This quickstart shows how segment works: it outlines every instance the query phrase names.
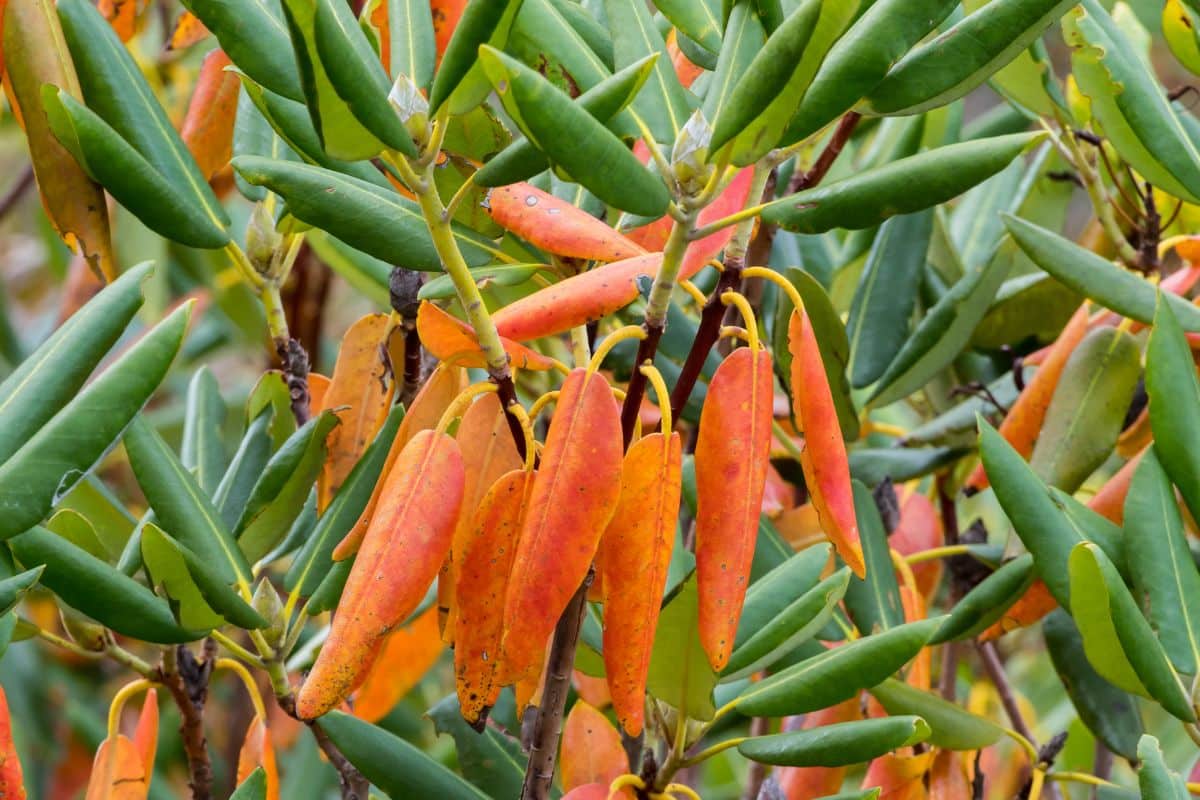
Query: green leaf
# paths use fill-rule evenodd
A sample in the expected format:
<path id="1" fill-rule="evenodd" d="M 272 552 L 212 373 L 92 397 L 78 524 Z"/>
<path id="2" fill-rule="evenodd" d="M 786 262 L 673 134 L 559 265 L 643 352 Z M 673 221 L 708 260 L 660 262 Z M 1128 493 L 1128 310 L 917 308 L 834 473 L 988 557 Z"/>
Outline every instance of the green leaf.
<path id="1" fill-rule="evenodd" d="M 1128 759 L 1135 759 L 1138 739 L 1144 730 L 1136 700 L 1103 679 L 1088 662 L 1083 652 L 1083 641 L 1074 623 L 1065 610 L 1058 609 L 1046 617 L 1043 626 L 1047 650 L 1067 692 L 1082 722 L 1110 750 Z"/>
<path id="2" fill-rule="evenodd" d="M 1168 47 L 1179 62 L 1195 74 L 1200 74 L 1200 39 L 1197 35 L 1197 26 L 1200 26 L 1200 13 L 1184 4 L 1181 0 L 1166 0 L 1162 16 L 1163 37 Z"/>
<path id="3" fill-rule="evenodd" d="M 242 581 L 249 582 L 251 575 L 249 566 L 228 529 L 221 520 L 216 508 L 159 434 L 143 417 L 138 417 L 129 427 L 124 440 L 127 453 L 137 481 L 163 529 L 203 560 L 225 582 Z"/>
<path id="4" fill-rule="evenodd" d="M 94 528 L 89 521 L 77 512 L 67 509 L 58 510 L 46 523 L 44 527 L 101 560 L 108 560 L 110 554 L 97 536 Z"/>
<path id="5" fill-rule="evenodd" d="M 710 720 L 714 717 L 713 689 L 717 682 L 717 676 L 713 671 L 698 638 L 697 621 L 699 604 L 696 578 L 694 572 L 665 601 L 660 615 L 647 678 L 647 689 L 651 695 L 675 708 L 689 719 Z"/>
<path id="6" fill-rule="evenodd" d="M 702 108 L 705 118 L 710 121 L 718 119 L 726 106 L 733 98 L 736 85 L 766 41 L 766 32 L 752 1 L 737 2 L 730 12 L 724 35 L 724 39 L 719 49 L 719 55 L 712 78 L 705 93 Z"/>
<path id="7" fill-rule="evenodd" d="M 992 259 L 978 269 L 969 272 L 954 285 L 926 314 L 879 379 L 867 402 L 872 406 L 882 407 L 901 399 L 923 388 L 939 373 L 951 364 L 969 345 L 971 334 L 986 313 L 997 291 L 1009 272 L 1011 262 L 1001 259 Z"/>
<path id="8" fill-rule="evenodd" d="M 225 624 L 225 618 L 213 609 L 192 577 L 179 546 L 156 525 L 146 521 L 138 530 L 141 557 L 153 584 L 170 602 L 175 617 L 183 627 L 194 630 L 212 630 Z"/>
<path id="9" fill-rule="evenodd" d="M 848 453 L 851 477 L 873 487 L 890 478 L 895 483 L 901 483 L 927 475 L 959 460 L 966 452 L 965 448 L 949 447 L 909 448 L 905 447 L 882 447 L 878 448 L 856 447 Z"/>
<path id="10" fill-rule="evenodd" d="M 895 627 L 904 623 L 905 615 L 900 596 L 899 586 L 893 565 L 887 532 L 871 491 L 859 481 L 853 481 L 853 499 L 866 570 L 865 578 L 852 577 L 846 592 L 846 609 L 860 632 L 866 634 Z"/>
<path id="11" fill-rule="evenodd" d="M 269 552 L 295 521 L 325 461 L 327 435 L 340 421 L 332 411 L 326 411 L 311 419 L 292 436 L 269 461 L 251 492 L 236 530 L 238 545 L 249 563 L 256 562 Z"/>
<path id="12" fill-rule="evenodd" d="M 390 308 L 389 281 L 392 265 L 364 253 L 321 231 L 313 230 L 306 237 L 306 241 L 321 260 L 358 292 L 366 297 L 380 308 Z M 441 275 L 430 282 L 441 280 Z"/>
<path id="13" fill-rule="evenodd" d="M 318 6 L 328 0 L 281 0 L 307 106 L 314 126 L 325 150 L 331 157 L 351 161 L 364 160 L 378 155 L 384 148 L 384 144 L 357 119 L 347 102 L 340 97 L 318 49 L 316 31 Z"/>
<path id="14" fill-rule="evenodd" d="M 236 65 L 256 82 L 294 101 L 302 101 L 304 97 L 288 30 L 284 20 L 279 0 L 181 0 L 181 4 L 194 14 L 216 37 L 222 48 Z"/>
<path id="15" fill-rule="evenodd" d="M 1072 494 L 1110 456 L 1120 434 L 1141 373 L 1140 350 L 1132 336 L 1116 328 L 1101 328 L 1088 334 L 1069 357 L 1050 403 L 1030 461 L 1031 468 L 1047 483 Z"/>
<path id="16" fill-rule="evenodd" d="M 212 498 L 225 528 L 232 531 L 240 518 L 253 487 L 269 460 L 272 441 L 267 431 L 272 419 L 271 411 L 263 411 L 251 421 Z"/>
<path id="17" fill-rule="evenodd" d="M 800 714 L 830 706 L 853 697 L 858 691 L 877 685 L 909 662 L 925 645 L 941 623 L 940 617 L 899 626 L 877 634 L 860 638 L 812 657 L 752 685 L 736 699 L 736 710 L 747 716 L 779 716 Z"/>
<path id="18" fill-rule="evenodd" d="M 216 379 L 206 365 L 202 366 L 193 376 L 188 388 L 186 403 L 180 458 L 185 467 L 192 472 L 201 488 L 211 496 L 216 490 L 227 467 L 221 433 L 226 410 Z"/>
<path id="19" fill-rule="evenodd" d="M 1157 738 L 1144 733 L 1138 743 L 1137 758 L 1140 763 L 1138 771 L 1138 782 L 1143 800 L 1187 800 L 1191 796 L 1182 777 L 1167 768 Z"/>
<path id="20" fill-rule="evenodd" d="M 297 588 L 301 596 L 311 596 L 334 565 L 331 559 L 333 549 L 353 527 L 364 510 L 376 484 L 380 478 L 387 456 L 404 416 L 404 406 L 398 405 L 393 407 L 376 437 L 354 466 L 343 484 L 321 516 L 316 526 L 293 561 L 284 579 L 284 586 L 289 592 Z"/>
<path id="21" fill-rule="evenodd" d="M 931 644 L 974 638 L 1000 619 L 1024 594 L 1034 580 L 1033 555 L 1026 553 L 1007 562 L 974 587 L 954 605 L 944 624 L 931 639 Z"/>
<path id="22" fill-rule="evenodd" d="M 338 603 L 353 566 L 354 560 L 353 557 L 337 562 L 332 562 L 316 587 L 312 592 L 308 602 L 305 607 L 306 613 L 310 616 L 315 616 L 325 612 L 334 610 Z"/>
<path id="23" fill-rule="evenodd" d="M 871 113 L 883 115 L 913 114 L 945 105 L 967 94 L 1018 56 L 1078 0 L 991 0 L 983 8 L 967 16 L 944 33 L 912 51 L 894 67 L 869 95 L 865 105 Z"/>
<path id="24" fill-rule="evenodd" d="M 604 202 L 634 214 L 653 217 L 662 216 L 670 199 L 667 189 L 660 179 L 646 169 L 626 146 L 602 125 L 539 75 L 514 59 L 489 47 L 480 49 L 480 59 L 506 110 L 525 134 L 550 160 Z"/>
<path id="25" fill-rule="evenodd" d="M 226 221 L 208 214 L 205 209 L 161 172 L 103 119 L 63 90 L 47 85 L 43 90 L 43 104 L 53 134 L 75 158 L 92 179 L 104 186 L 114 198 L 152 230 L 169 239 L 194 247 L 212 249 L 223 247 L 229 240 Z"/>
<path id="26" fill-rule="evenodd" d="M 1195 675 L 1200 667 L 1200 575 L 1191 554 L 1172 485 L 1156 454 L 1156 444 L 1143 454 L 1134 474 L 1125 503 L 1125 553 L 1133 579 L 1135 595 L 1148 618 L 1169 658 L 1180 673 Z"/>
<path id="27" fill-rule="evenodd" d="M 1146 280 L 1052 232 L 1020 218 L 1005 213 L 1004 219 L 1011 235 L 1035 264 L 1078 293 L 1120 314 L 1136 321 L 1151 324 L 1155 318 L 1157 289 Z M 1169 293 L 1164 296 L 1172 311 L 1186 331 L 1200 332 L 1200 310 L 1178 296 Z"/>
<path id="28" fill-rule="evenodd" d="M 651 55 L 659 54 L 645 88 L 635 96 L 632 106 L 637 115 L 642 119 L 657 141 L 670 144 L 674 142 L 691 114 L 693 106 L 676 75 L 662 36 L 654 26 L 647 4 L 638 0 L 605 0 L 604 4 L 613 41 L 614 65 L 618 68 L 628 67 Z M 698 12 L 712 12 L 705 5 L 706 0 L 685 0 L 686 5 Z M 719 35 L 714 26 L 713 33 Z M 715 26 L 715 18 L 710 22 Z"/>
<path id="29" fill-rule="evenodd" d="M 846 370 L 850 355 L 850 347 L 845 326 L 829 295 L 819 281 L 811 274 L 801 269 L 793 267 L 783 271 L 789 281 L 798 291 L 812 325 L 833 399 L 843 437 L 849 441 L 855 440 L 859 432 L 859 415 L 852 398 Z M 788 341 L 788 326 L 793 307 L 789 297 L 781 292 L 776 304 L 773 351 L 775 356 L 775 368 L 781 383 L 790 396 L 792 390 L 790 374 L 792 359 Z"/>
<path id="30" fill-rule="evenodd" d="M 579 96 L 576 102 L 585 111 L 601 123 L 607 124 L 632 101 L 647 81 L 659 56 L 654 53 L 605 78 Z M 501 186 L 526 180 L 548 169 L 549 161 L 527 137 L 513 142 L 475 173 L 474 182 L 480 186 L 489 187 Z"/>
<path id="31" fill-rule="evenodd" d="M 785 141 L 799 141 L 813 134 L 851 108 L 862 98 L 877 87 L 896 63 L 941 23 L 958 4 L 956 0 L 879 0 L 869 6 L 832 48 L 804 97 L 790 125 Z"/>
<path id="32" fill-rule="evenodd" d="M 1035 272 L 1008 279 L 1000 287 L 992 304 L 972 335 L 971 342 L 973 347 L 989 350 L 999 350 L 1010 344 L 1032 339 L 1041 344 L 1050 344 L 1055 340 L 1084 298 L 1048 274 Z"/>
<path id="33" fill-rule="evenodd" d="M 299 220 L 323 229 L 355 248 L 390 263 L 403 263 L 407 268 L 428 271 L 441 271 L 441 263 L 418 206 L 395 192 L 349 176 L 318 167 L 253 157 L 240 157 L 234 160 L 235 169 L 251 184 L 265 186 L 288 202 L 288 211 Z M 495 250 L 478 236 L 455 225 L 455 237 L 469 266 L 479 266 L 492 261 Z"/>
<path id="34" fill-rule="evenodd" d="M 410 157 L 416 157 L 418 153 L 412 138 L 389 99 L 392 83 L 348 5 L 340 0 L 316 0 L 313 22 L 313 42 L 325 73 L 334 90 L 362 126 L 385 145 Z M 318 114 L 323 132 L 329 127 L 330 113 L 338 113 L 334 110 Z"/>
<path id="35" fill-rule="evenodd" d="M 713 122 L 714 130 L 711 151 L 715 152 L 733 139 L 733 163 L 741 167 L 752 163 L 778 144 L 824 58 L 851 21 L 860 4 L 857 0 L 805 0 L 771 35 L 738 81 L 731 100 Z"/>
<path id="36" fill-rule="evenodd" d="M 657 0 L 655 5 L 679 32 L 691 39 L 711 53 L 719 53 L 723 45 L 722 39 L 723 23 L 721 12 L 721 3 L 716 0 Z M 730 16 L 731 20 L 737 12 L 736 5 Z"/>
<path id="37" fill-rule="evenodd" d="M 743 756 L 760 763 L 797 767 L 837 767 L 863 763 L 896 749 L 914 745 L 929 739 L 931 730 L 925 720 L 917 716 L 894 716 L 882 718 L 833 724 L 811 729 L 747 739 L 737 746 Z"/>
<path id="38" fill-rule="evenodd" d="M 931 729 L 928 741 L 934 746 L 951 750 L 962 751 L 975 750 L 992 745 L 1004 736 L 1004 729 L 990 720 L 967 711 L 935 694 L 921 690 L 895 679 L 889 679 L 868 690 L 891 715 L 909 714 L 918 716 L 926 721 Z"/>
<path id="39" fill-rule="evenodd" d="M 1070 588 L 1073 596 L 1088 598 L 1088 602 L 1073 604 L 1071 612 L 1082 634 L 1085 654 L 1099 674 L 1120 688 L 1155 699 L 1168 712 L 1187 723 L 1197 718 L 1186 693 L 1149 624 L 1145 619 L 1112 563 L 1097 545 L 1084 541 L 1072 548 L 1069 561 Z"/>
<path id="40" fill-rule="evenodd" d="M 0 581 L 0 616 L 6 615 L 15 608 L 24 596 L 39 580 L 44 570 L 44 566 L 38 566 Z"/>
<path id="41" fill-rule="evenodd" d="M 151 271 L 151 264 L 145 263 L 129 269 L 75 313 L 29 356 L 0 385 L 0 464 L 12 456 L 34 433 L 51 419 L 82 387 L 88 376 L 119 337 L 142 303 L 141 285 Z"/>
<path id="42" fill-rule="evenodd" d="M 482 733 L 476 732 L 462 718 L 457 696 L 452 694 L 431 707 L 426 715 L 433 721 L 436 732 L 441 735 L 450 735 L 454 741 L 459 767 L 470 782 L 493 798 L 511 798 L 520 796 L 527 760 L 519 742 L 491 725 L 486 726 Z"/>
<path id="43" fill-rule="evenodd" d="M 161 177 L 212 230 L 215 240 L 218 231 L 228 241 L 229 219 L 135 62 L 111 26 L 88 0 L 63 0 L 58 7 L 65 37 L 77 70 L 88 107 L 146 160 Z M 66 104 L 69 96 L 59 93 L 60 100 Z M 200 246 L 221 247 L 223 242 Z"/>
<path id="44" fill-rule="evenodd" d="M 1192 203 L 1200 202 L 1200 156 L 1168 101 L 1164 90 L 1148 64 L 1107 12 L 1093 0 L 1083 0 L 1079 7 L 1066 15 L 1063 25 L 1065 39 L 1072 48 L 1072 71 L 1080 90 L 1090 101 L 1091 113 L 1118 154 L 1149 182 L 1171 194 Z"/>
<path id="45" fill-rule="evenodd" d="M 862 389 L 878 380 L 902 348 L 907 338 L 926 262 L 926 256 L 933 228 L 933 212 L 928 210 L 914 214 L 894 217 L 884 222 L 876 235 L 851 305 L 847 326 L 850 348 L 851 386 Z"/>
<path id="46" fill-rule="evenodd" d="M 0 466 L 0 540 L 12 537 L 44 519 L 54 505 L 71 490 L 120 437 L 122 431 L 162 381 L 182 343 L 192 306 L 190 302 L 179 308 L 144 336 L 96 378 Z"/>
<path id="47" fill-rule="evenodd" d="M 488 797 L 462 778 L 402 739 L 375 726 L 339 711 L 331 711 L 316 723 L 329 737 L 345 757 L 373 784 L 393 798 L 416 797 L 435 797 L 447 800 L 474 800 Z"/>
<path id="48" fill-rule="evenodd" d="M 571 2 L 560 4 L 551 0 L 523 0 L 503 49 L 532 68 L 536 69 L 558 88 L 572 96 L 594 87 L 611 74 L 611 66 L 593 49 L 568 18 Z M 622 113 L 617 127 L 622 129 L 622 133 L 635 134 L 637 130 L 629 113 Z"/>
<path id="49" fill-rule="evenodd" d="M 378 0 L 387 4 L 388 14 L 391 72 L 392 79 L 402 75 L 408 76 L 419 88 L 428 89 L 432 82 L 436 58 L 436 44 L 430 3 L 425 0 Z"/>
<path id="50" fill-rule="evenodd" d="M 1149 416 L 1155 442 L 1155 451 L 1172 482 L 1176 485 L 1193 517 L 1200 513 L 1200 434 L 1189 421 L 1197 418 L 1191 414 L 1200 414 L 1200 388 L 1189 343 L 1185 337 L 1169 294 L 1161 293 L 1146 351 L 1145 387 L 1150 400 Z"/>
<path id="51" fill-rule="evenodd" d="M 908 432 L 905 443 L 916 445 L 939 444 L 959 441 L 961 435 L 968 432 L 974 438 L 977 414 L 997 414 L 997 407 L 988 396 L 972 396 Z M 1012 405 L 1019 393 L 1014 375 L 1009 371 L 987 385 L 988 392 L 1002 408 L 1001 413 Z M 1035 368 L 1025 366 L 1024 379 L 1027 384 Z"/>
<path id="52" fill-rule="evenodd" d="M 521 3 L 513 0 L 470 0 L 462 14 L 448 45 L 435 75 L 429 97 L 431 113 L 436 113 L 477 64 L 481 46 L 489 42 L 498 28 L 502 27 L 502 20 L 511 10 L 514 15 Z"/>
<path id="53" fill-rule="evenodd" d="M 30 529 L 9 541 L 14 556 L 27 568 L 45 565 L 40 582 L 55 593 L 66 605 L 89 616 L 112 630 L 138 640 L 163 644 L 190 642 L 203 636 L 203 632 L 191 631 L 177 625 L 166 603 L 157 597 L 144 586 L 47 529 L 37 526 Z"/>
<path id="54" fill-rule="evenodd" d="M 821 233 L 838 228 L 855 230 L 872 227 L 895 215 L 913 213 L 950 200 L 1002 170 L 1016 157 L 1042 141 L 1044 133 L 1023 133 L 953 144 L 888 163 L 829 184 L 803 191 L 768 204 L 763 213 L 764 220 L 798 233 Z"/>
<path id="55" fill-rule="evenodd" d="M 552 266 L 544 264 L 496 264 L 471 270 L 472 277 L 477 285 L 482 289 L 488 286 L 505 287 L 516 287 L 526 284 L 538 273 L 552 273 Z M 418 293 L 418 297 L 423 300 L 450 300 L 457 299 L 457 293 L 450 275 L 441 275 L 424 284 Z"/>
<path id="56" fill-rule="evenodd" d="M 236 789 L 229 800 L 267 800 L 267 777 L 265 769 L 260 766 L 255 769 Z"/>

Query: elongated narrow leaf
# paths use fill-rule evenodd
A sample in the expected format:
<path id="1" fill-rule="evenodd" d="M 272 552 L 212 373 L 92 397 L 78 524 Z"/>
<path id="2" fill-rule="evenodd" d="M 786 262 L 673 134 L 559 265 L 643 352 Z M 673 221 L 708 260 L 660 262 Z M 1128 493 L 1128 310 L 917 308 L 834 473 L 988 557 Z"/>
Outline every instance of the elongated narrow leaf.
<path id="1" fill-rule="evenodd" d="M 239 68 L 265 87 L 292 100 L 301 101 L 304 97 L 287 27 L 278 0 L 181 0 L 182 4 L 192 13 L 216 36 L 222 48 Z"/>
<path id="2" fill-rule="evenodd" d="M 1190 793 L 1182 777 L 1167 768 L 1159 743 L 1153 736 L 1144 733 L 1138 743 L 1137 758 L 1141 763 L 1138 772 L 1138 782 L 1142 799 L 1147 800 L 1185 800 L 1190 797 Z"/>
<path id="3" fill-rule="evenodd" d="M 487 726 L 481 734 L 470 728 L 462 719 L 456 696 L 449 695 L 429 709 L 427 715 L 433 721 L 435 729 L 440 735 L 450 734 L 454 740 L 458 764 L 465 777 L 477 787 L 493 796 L 508 797 L 519 796 L 527 761 L 518 741 L 495 726 Z"/>
<path id="4" fill-rule="evenodd" d="M 603 222 L 584 211 L 560 199 L 529 184 L 520 183 L 493 189 L 487 196 L 488 214 L 498 223 L 540 249 L 559 256 L 607 262 L 618 261 L 645 254 L 643 249 Z"/>
<path id="5" fill-rule="evenodd" d="M 206 599 L 188 570 L 188 566 L 177 543 L 165 534 L 159 526 L 150 521 L 144 521 L 137 530 L 137 534 L 141 564 L 150 578 L 152 587 L 161 595 L 169 600 L 173 614 L 180 625 L 188 629 L 209 630 L 225 625 L 225 619 Z"/>
<path id="6" fill-rule="evenodd" d="M 1188 343 L 1184 336 L 1170 295 L 1160 294 L 1153 327 L 1147 347 L 1145 386 L 1151 401 L 1149 417 L 1155 440 L 1155 451 L 1163 467 L 1179 490 L 1190 512 L 1195 515 L 1200 508 L 1200 452 L 1192 448 L 1200 446 L 1200 438 L 1194 428 L 1186 423 L 1192 413 L 1200 411 L 1200 385 Z"/>
<path id="7" fill-rule="evenodd" d="M 477 62 L 480 46 L 488 42 L 513 4 L 512 0 L 469 0 L 464 8 L 443 54 L 430 93 L 430 110 L 436 112 L 464 80 Z"/>
<path id="8" fill-rule="evenodd" d="M 614 65 L 619 70 L 657 53 L 658 57 L 644 89 L 633 99 L 632 108 L 659 142 L 672 143 L 677 139 L 692 111 L 692 104 L 675 74 L 662 36 L 654 25 L 647 5 L 636 0 L 605 0 L 604 7 L 613 41 Z M 712 12 L 706 5 L 707 0 L 682 3 L 699 13 Z M 715 28 L 715 20 L 710 20 L 712 32 L 719 35 Z"/>
<path id="9" fill-rule="evenodd" d="M 856 480 L 853 485 L 853 509 L 859 521 L 865 574 L 852 579 L 846 593 L 846 608 L 855 624 L 862 633 L 867 635 L 879 630 L 887 630 L 904 622 L 904 611 L 901 601 L 899 583 L 893 566 L 887 530 L 876 506 L 871 490 Z"/>
<path id="10" fill-rule="evenodd" d="M 870 94 L 867 108 L 878 114 L 913 114 L 950 103 L 968 93 L 1019 55 L 1074 4 L 1073 0 L 993 0 L 982 8 L 967 16 L 940 36 L 913 51 L 891 70 L 886 77 Z"/>
<path id="11" fill-rule="evenodd" d="M 1021 154 L 1041 141 L 1046 134 L 1034 133 L 1002 136 L 950 145 L 898 160 L 827 185 L 804 191 L 773 202 L 763 211 L 763 219 L 795 232 L 814 234 L 837 228 L 856 229 L 872 227 L 895 215 L 913 213 L 950 200 L 1000 171 Z"/>
<path id="12" fill-rule="evenodd" d="M 870 689 L 871 693 L 891 715 L 912 714 L 924 719 L 931 729 L 928 739 L 932 745 L 952 750 L 976 750 L 993 744 L 1004 736 L 1004 730 L 992 721 L 969 712 L 935 694 L 921 690 L 896 679 L 889 679 Z"/>
<path id="13" fill-rule="evenodd" d="M 373 24 L 377 25 L 381 44 L 381 59 L 393 79 L 403 75 L 409 77 L 420 89 L 429 89 L 433 76 L 437 55 L 432 4 L 423 0 L 375 0 L 375 9 L 370 18 Z"/>
<path id="14" fill-rule="evenodd" d="M 935 644 L 976 636 L 1000 619 L 1022 596 L 1034 581 L 1033 556 L 1027 553 L 1010 561 L 998 569 L 977 585 L 955 604 L 944 624 L 930 641 Z"/>
<path id="15" fill-rule="evenodd" d="M 716 50 L 719 54 L 711 81 L 705 93 L 702 108 L 705 118 L 711 122 L 721 117 L 726 105 L 732 101 L 736 85 L 766 41 L 766 32 L 752 2 L 742 2 L 734 5 L 728 16 L 722 45 Z M 685 2 L 679 5 L 691 5 Z"/>
<path id="16" fill-rule="evenodd" d="M 207 367 L 201 367 L 194 375 L 188 387 L 183 437 L 180 453 L 180 460 L 195 476 L 200 487 L 211 496 L 216 490 L 227 467 L 221 435 L 226 410 L 216 379 Z"/>
<path id="17" fill-rule="evenodd" d="M 237 74 L 225 70 L 232 62 L 222 50 L 214 50 L 206 56 L 180 132 L 181 137 L 195 160 L 201 175 L 210 180 L 230 163 L 240 84 Z"/>
<path id="18" fill-rule="evenodd" d="M 27 529 L 44 518 L 52 508 L 112 446 L 162 380 L 181 345 L 191 310 L 191 304 L 186 304 L 170 315 L 95 379 L 0 466 L 0 539 L 9 538 Z"/>
<path id="19" fill-rule="evenodd" d="M 710 665 L 696 626 L 699 603 L 696 579 L 694 573 L 686 578 L 666 599 L 660 616 L 647 679 L 647 687 L 650 694 L 668 704 L 691 719 L 711 720 L 715 713 L 713 689 L 717 682 L 717 676 Z"/>
<path id="20" fill-rule="evenodd" d="M 930 735 L 930 726 L 919 716 L 893 716 L 884 718 L 834 724 L 809 730 L 751 738 L 738 745 L 739 752 L 752 760 L 767 764 L 811 767 L 815 766 L 832 767 L 862 763 L 891 751 L 926 741 Z"/>
<path id="21" fill-rule="evenodd" d="M 183 562 L 193 582 L 210 607 L 231 623 L 245 629 L 257 629 L 266 628 L 269 623 L 220 577 L 214 566 L 203 561 L 191 550 L 163 534 L 162 539 L 164 544 L 174 549 Z"/>

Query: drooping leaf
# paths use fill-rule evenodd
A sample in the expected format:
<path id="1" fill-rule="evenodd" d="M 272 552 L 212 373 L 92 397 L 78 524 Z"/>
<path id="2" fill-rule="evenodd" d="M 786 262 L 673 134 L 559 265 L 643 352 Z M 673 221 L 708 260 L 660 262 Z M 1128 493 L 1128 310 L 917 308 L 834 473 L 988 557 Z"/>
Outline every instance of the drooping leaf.
<path id="1" fill-rule="evenodd" d="M 647 679 L 647 687 L 650 695 L 663 701 L 691 719 L 710 720 L 716 714 L 712 691 L 718 680 L 699 637 L 696 622 L 700 603 L 694 573 L 681 583 L 666 599 L 660 616 Z"/>
<path id="2" fill-rule="evenodd" d="M 659 54 L 647 82 L 632 102 L 632 108 L 659 142 L 672 143 L 677 139 L 692 112 L 692 104 L 673 71 L 664 40 L 655 26 L 647 5 L 636 0 L 605 0 L 604 7 L 613 41 L 614 66 L 620 70 L 652 55 Z M 701 14 L 709 12 L 711 31 L 719 35 L 706 0 L 680 3 Z"/>
<path id="3" fill-rule="evenodd" d="M 258 83 L 294 101 L 302 101 L 304 96 L 287 26 L 278 0 L 181 0 L 182 4 L 202 22 L 214 34 L 224 50 L 238 67 Z"/>
<path id="4" fill-rule="evenodd" d="M 888 679 L 870 689 L 871 694 L 891 714 L 898 715 L 907 714 L 916 715 L 927 723 L 932 730 L 927 740 L 934 746 L 952 750 L 976 750 L 993 744 L 1004 736 L 1004 730 L 995 723 L 983 717 L 971 713 L 933 693 L 921 690 L 897 679 Z"/>
<path id="5" fill-rule="evenodd" d="M 862 763 L 891 751 L 923 742 L 930 737 L 930 726 L 919 716 L 893 716 L 876 719 L 840 723 L 802 731 L 750 738 L 738 745 L 739 753 L 759 763 L 789 766 L 820 766 L 831 767 Z"/>
<path id="6" fill-rule="evenodd" d="M 1150 399 L 1149 417 L 1155 440 L 1155 451 L 1168 475 L 1177 487 L 1193 517 L 1200 508 L 1200 454 L 1192 447 L 1200 445 L 1196 431 L 1184 422 L 1200 409 L 1200 385 L 1189 346 L 1181 328 L 1176 310 L 1167 294 L 1160 294 L 1152 331 L 1147 345 L 1145 385 Z"/>

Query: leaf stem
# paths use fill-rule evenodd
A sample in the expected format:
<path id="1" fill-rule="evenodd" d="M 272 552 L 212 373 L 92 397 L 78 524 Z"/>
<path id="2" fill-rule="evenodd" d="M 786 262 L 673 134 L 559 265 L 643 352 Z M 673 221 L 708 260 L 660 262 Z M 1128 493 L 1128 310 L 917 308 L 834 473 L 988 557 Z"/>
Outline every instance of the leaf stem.
<path id="1" fill-rule="evenodd" d="M 751 737 L 734 737 L 722 741 L 684 759 L 681 764 L 682 767 L 686 767 L 693 766 L 724 751 L 736 747 L 747 740 Z"/>

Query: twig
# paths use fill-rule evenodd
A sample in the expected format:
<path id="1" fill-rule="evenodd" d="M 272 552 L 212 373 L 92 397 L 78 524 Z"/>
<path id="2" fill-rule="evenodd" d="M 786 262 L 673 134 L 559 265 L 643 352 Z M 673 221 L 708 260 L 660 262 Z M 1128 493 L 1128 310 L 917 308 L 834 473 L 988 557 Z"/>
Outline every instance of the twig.
<path id="1" fill-rule="evenodd" d="M 279 662 L 272 662 L 267 665 L 272 678 L 272 686 L 277 704 L 288 716 L 303 722 L 307 725 L 320 749 L 337 772 L 342 800 L 368 800 L 370 783 L 342 753 L 328 736 L 314 720 L 300 720 L 296 713 L 295 698 L 282 666 Z"/>
<path id="2" fill-rule="evenodd" d="M 837 159 L 862 118 L 857 112 L 850 111 L 841 118 L 830 140 L 811 169 L 805 172 L 798 172 L 793 175 L 788 187 L 788 193 L 792 194 L 815 186 L 821 182 Z"/>
<path id="3" fill-rule="evenodd" d="M 6 217 L 18 203 L 22 200 L 24 196 L 34 185 L 34 172 L 32 164 L 27 164 L 9 190 L 0 199 L 0 218 Z"/>
<path id="4" fill-rule="evenodd" d="M 189 781 L 193 800 L 210 800 L 212 796 L 213 780 L 212 764 L 208 751 L 203 717 L 209 681 L 217 654 L 215 641 L 210 638 L 205 640 L 200 661 L 185 645 L 165 650 L 155 680 L 167 688 L 179 709 L 181 717 L 180 731 L 189 769 Z"/>

